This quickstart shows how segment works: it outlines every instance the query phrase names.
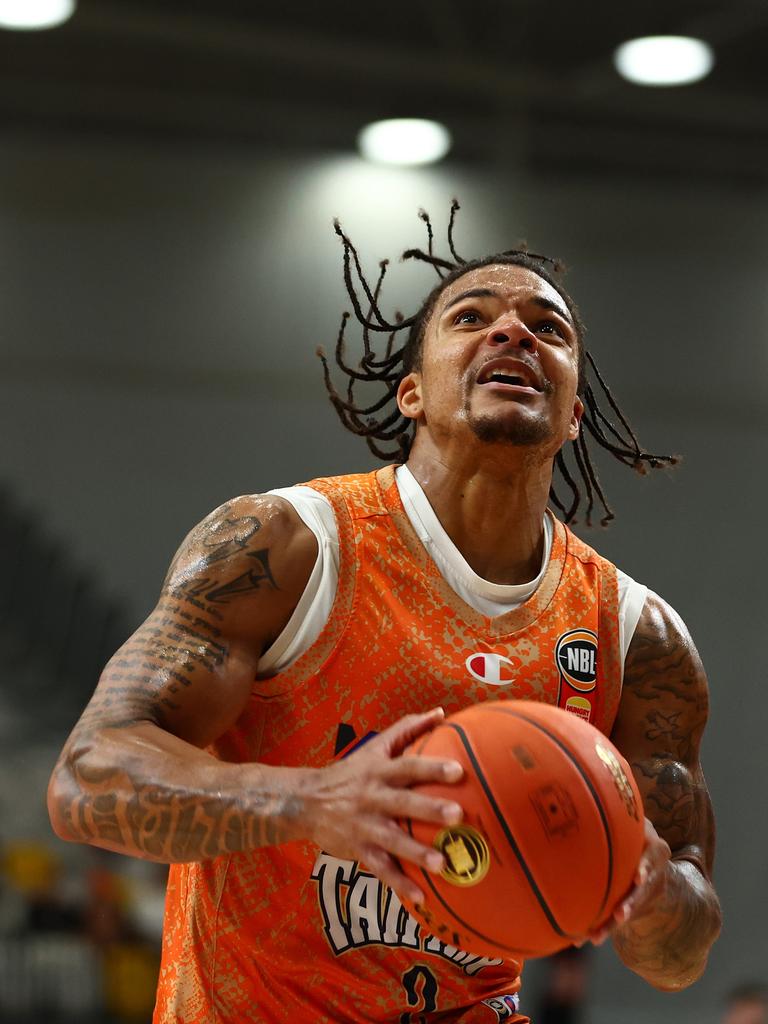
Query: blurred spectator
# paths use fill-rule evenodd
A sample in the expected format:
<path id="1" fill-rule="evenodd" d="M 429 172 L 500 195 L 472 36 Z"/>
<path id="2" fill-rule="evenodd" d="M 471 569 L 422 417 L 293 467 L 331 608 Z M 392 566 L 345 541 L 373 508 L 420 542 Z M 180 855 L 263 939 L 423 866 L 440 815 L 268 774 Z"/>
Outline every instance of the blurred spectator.
<path id="1" fill-rule="evenodd" d="M 8 841 L 0 851 L 0 1020 L 40 1020 L 86 1024 L 144 1024 L 152 1015 L 159 964 L 159 946 L 166 866 L 131 860 L 93 848 L 66 865 L 51 845 L 29 840 Z"/>
<path id="2" fill-rule="evenodd" d="M 549 958 L 549 973 L 535 1013 L 531 1015 L 536 1024 L 577 1024 L 581 1020 L 586 994 L 589 964 L 589 959 L 586 947 L 577 948 L 571 947 Z"/>
<path id="3" fill-rule="evenodd" d="M 758 983 L 745 983 L 733 989 L 726 998 L 725 1008 L 721 1024 L 768 1024 L 768 986 Z"/>
<path id="4" fill-rule="evenodd" d="M 32 841 L 15 841 L 7 844 L 2 855 L 2 872 L 9 889 L 21 898 L 24 910 L 18 915 L 14 931 L 25 933 L 69 933 L 81 931 L 82 926 L 82 911 L 66 898 L 61 886 L 61 863 L 47 845 Z"/>
<path id="5" fill-rule="evenodd" d="M 84 910 L 84 920 L 86 934 L 96 946 L 104 946 L 135 938 L 128 912 L 128 907 L 130 896 L 129 889 L 121 876 L 112 869 L 114 856 L 93 848 L 90 852 L 91 865 L 86 872 L 86 904 Z"/>

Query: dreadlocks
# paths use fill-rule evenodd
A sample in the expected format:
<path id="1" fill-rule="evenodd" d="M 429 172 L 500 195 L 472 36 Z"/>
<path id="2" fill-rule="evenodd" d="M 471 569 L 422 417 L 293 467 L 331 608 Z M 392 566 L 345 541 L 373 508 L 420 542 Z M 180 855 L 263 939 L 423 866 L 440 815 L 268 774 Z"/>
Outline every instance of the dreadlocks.
<path id="1" fill-rule="evenodd" d="M 645 452 L 583 341 L 585 329 L 576 306 L 558 279 L 565 269 L 559 261 L 520 248 L 469 261 L 458 255 L 454 242 L 454 226 L 459 203 L 452 200 L 447 236 L 450 260 L 434 254 L 434 233 L 428 213 L 418 212 L 427 229 L 427 249 L 407 249 L 401 258 L 430 264 L 440 279 L 419 310 L 408 318 L 397 312 L 392 323 L 381 313 L 380 296 L 389 261 L 382 261 L 373 288 L 365 277 L 356 248 L 336 220 L 333 226 L 343 245 L 343 279 L 356 318 L 362 328 L 364 353 L 356 367 L 347 364 L 345 348 L 345 332 L 350 313 L 344 312 L 334 348 L 334 362 L 347 378 L 346 393 L 340 393 L 334 385 L 326 353 L 321 347 L 316 351 L 322 362 L 326 389 L 343 425 L 354 434 L 364 437 L 371 452 L 385 461 L 407 462 L 413 439 L 414 422 L 401 414 L 395 398 L 403 376 L 420 368 L 423 338 L 437 300 L 447 286 L 473 269 L 489 265 L 508 264 L 523 267 L 538 275 L 560 294 L 572 318 L 577 335 L 579 375 L 578 392 L 584 405 L 582 428 L 572 446 L 575 465 L 570 469 L 562 448 L 555 457 L 555 465 L 569 494 L 565 501 L 552 483 L 549 500 L 572 524 L 586 492 L 585 524 L 591 525 L 596 501 L 602 508 L 601 525 L 606 525 L 614 516 L 601 485 L 590 453 L 587 434 L 619 461 L 640 473 L 678 463 L 678 457 Z M 355 401 L 355 386 L 377 384 L 384 388 L 381 398 L 366 406 Z M 387 335 L 383 350 L 373 340 L 374 333 Z M 396 339 L 404 331 L 408 331 L 404 344 L 395 348 Z"/>

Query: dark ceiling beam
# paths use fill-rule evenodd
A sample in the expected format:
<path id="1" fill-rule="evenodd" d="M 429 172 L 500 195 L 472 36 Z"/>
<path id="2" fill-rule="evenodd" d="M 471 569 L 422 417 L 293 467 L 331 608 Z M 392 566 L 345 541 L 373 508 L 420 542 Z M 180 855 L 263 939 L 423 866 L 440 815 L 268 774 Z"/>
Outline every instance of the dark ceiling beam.
<path id="1" fill-rule="evenodd" d="M 112 36 L 122 47 L 130 40 L 162 43 L 172 49 L 183 49 L 196 53 L 264 62 L 284 68 L 297 67 L 322 76 L 340 74 L 356 79 L 407 80 L 414 85 L 439 83 L 444 92 L 490 96 L 528 92 L 529 77 L 524 71 L 461 60 L 452 61 L 449 74 L 443 55 L 434 56 L 413 43 L 397 47 L 371 39 L 349 40 L 334 34 L 307 32 L 295 24 L 283 29 L 259 25 L 257 12 L 249 23 L 215 15 L 188 12 L 170 14 L 156 8 L 135 9 L 109 0 L 99 0 L 98 5 L 84 5 L 72 26 L 72 31 L 95 33 L 103 37 Z"/>
<path id="2" fill-rule="evenodd" d="M 503 66 L 487 61 L 472 61 L 455 54 L 447 70 L 444 56 L 407 44 L 399 48 L 370 39 L 345 40 L 331 34 L 308 32 L 294 26 L 284 29 L 260 26 L 256 18 L 250 23 L 190 12 L 170 14 L 156 8 L 135 8 L 109 0 L 99 0 L 98 5 L 84 5 L 72 29 L 114 39 L 122 47 L 141 40 L 225 59 L 251 60 L 307 75 L 382 83 L 395 82 L 411 86 L 417 104 L 419 87 L 438 85 L 448 109 L 452 97 L 473 98 L 495 110 L 590 102 L 601 112 L 730 130 L 768 130 L 768 106 L 760 98 L 713 93 L 711 88 L 642 89 L 620 81 L 607 58 L 570 76 L 549 76 L 519 61 Z M 768 20 L 768 4 L 734 14 L 732 5 L 730 29 L 720 13 L 710 35 L 732 36 Z M 455 46 L 460 27 L 455 14 L 444 23 L 443 46 Z M 315 102 L 312 94 L 306 95 L 307 104 Z"/>
<path id="3" fill-rule="evenodd" d="M 57 82 L 55 87 L 34 77 L 4 75 L 0 74 L 0 111 L 7 127 L 9 119 L 57 122 L 68 128 L 86 128 L 90 124 L 110 125 L 117 134 L 123 128 L 134 128 L 139 132 L 175 131 L 179 134 L 193 137 L 199 133 L 224 138 L 244 139 L 268 137 L 276 132 L 315 143 L 327 138 L 329 145 L 335 145 L 347 138 L 353 140 L 362 122 L 361 118 L 342 112 L 333 104 L 315 100 L 311 106 L 282 100 L 278 96 L 240 97 L 229 95 L 222 97 L 206 92 L 170 92 L 151 87 L 119 86 L 103 86 L 96 90 L 88 83 L 73 81 Z"/>
<path id="4" fill-rule="evenodd" d="M 531 174 L 539 173 L 538 153 L 550 154 L 541 164 L 542 174 L 604 171 L 690 175 L 691 180 L 713 177 L 722 181 L 764 181 L 768 176 L 768 130 L 736 125 L 726 118 L 719 124 L 703 118 L 695 131 L 678 129 L 678 125 L 649 113 L 647 118 L 630 117 L 618 101 L 594 111 L 573 100 L 569 103 L 539 104 L 529 117 L 505 114 L 504 131 L 499 131 L 499 112 L 451 117 L 459 158 L 467 158 L 490 170 L 523 161 Z M 277 144 L 290 147 L 353 151 L 356 134 L 364 118 L 361 112 L 317 99 L 310 105 L 271 97 L 215 97 L 208 93 L 170 93 L 151 88 L 93 88 L 85 83 L 62 82 L 54 89 L 32 76 L 0 77 L 0 113 L 7 130 L 15 123 L 24 130 L 94 133 L 117 137 L 124 135 L 166 144 L 176 141 L 197 146 L 207 143 L 253 146 Z M 487 141 L 480 148 L 476 143 L 478 134 Z"/>
<path id="5" fill-rule="evenodd" d="M 733 177 L 763 176 L 768 158 L 768 105 L 755 98 L 714 94 L 711 89 L 641 89 L 620 81 L 607 59 L 583 68 L 566 81 L 555 80 L 517 64 L 514 69 L 451 59 L 449 76 L 445 76 L 446 57 L 367 41 L 344 42 L 325 34 L 265 29 L 254 22 L 226 22 L 216 15 L 166 12 L 100 0 L 95 4 L 84 4 L 67 30 L 139 56 L 150 42 L 172 64 L 175 52 L 207 58 L 208 83 L 195 91 L 151 82 L 100 83 L 74 77 L 44 78 L 31 63 L 23 72 L 0 69 L 0 112 L 7 123 L 87 131 L 251 143 L 270 142 L 352 149 L 356 133 L 393 81 L 416 95 L 439 74 L 444 80 L 442 114 L 455 132 L 458 156 L 470 155 L 487 165 L 527 153 L 533 167 L 537 150 L 531 146 L 548 128 L 562 164 L 581 165 L 681 167 L 701 171 L 707 161 Z M 235 60 L 269 68 L 276 87 L 214 93 L 209 84 L 217 63 Z M 461 38 L 461 22 L 454 7 L 440 46 L 454 48 Z M 282 75 L 302 84 L 290 97 L 280 94 Z M 478 128 L 488 150 L 477 150 Z M 436 0 L 420 0 L 428 11 Z M 455 111 L 460 96 L 462 113 Z"/>

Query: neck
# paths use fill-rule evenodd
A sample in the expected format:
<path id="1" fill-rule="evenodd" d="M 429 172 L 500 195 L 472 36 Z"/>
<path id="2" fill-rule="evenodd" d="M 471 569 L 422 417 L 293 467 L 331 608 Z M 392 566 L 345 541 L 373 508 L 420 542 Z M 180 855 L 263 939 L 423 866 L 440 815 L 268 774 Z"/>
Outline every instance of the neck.
<path id="1" fill-rule="evenodd" d="M 507 446 L 486 446 L 485 458 L 478 458 L 477 450 L 438 451 L 429 442 L 414 443 L 407 465 L 422 488 L 446 532 L 473 570 L 486 580 L 502 584 L 522 584 L 534 579 L 540 571 L 544 542 L 543 523 L 552 476 L 552 458 L 525 448 L 511 448 Z"/>

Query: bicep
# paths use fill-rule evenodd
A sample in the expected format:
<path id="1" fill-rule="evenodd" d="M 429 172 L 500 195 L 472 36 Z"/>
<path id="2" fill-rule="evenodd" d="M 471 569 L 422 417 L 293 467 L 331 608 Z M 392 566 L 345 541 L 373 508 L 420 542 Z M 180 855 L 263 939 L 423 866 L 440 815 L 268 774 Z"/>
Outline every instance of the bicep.
<path id="1" fill-rule="evenodd" d="M 260 656 L 287 621 L 310 574 L 316 552 L 316 541 L 286 502 L 250 497 L 235 500 L 217 510 L 189 534 L 168 572 L 158 604 L 150 616 L 109 661 L 73 736 L 74 743 L 96 730 L 150 723 L 200 748 L 210 744 L 236 721 L 248 701 Z"/>
<path id="2" fill-rule="evenodd" d="M 708 716 L 708 685 L 702 663 L 685 625 L 676 613 L 657 595 L 649 593 L 627 655 L 621 704 L 611 738 L 631 765 L 644 800 L 645 812 L 660 835 L 669 843 L 673 856 L 694 861 L 707 875 L 711 874 L 714 851 L 714 827 L 711 804 L 700 761 L 700 744 Z"/>
<path id="3" fill-rule="evenodd" d="M 148 722 L 201 748 L 212 742 L 236 720 L 249 696 L 258 656 L 244 647 L 232 644 L 216 627 L 199 616 L 189 623 L 179 618 L 179 605 L 163 598 L 150 616 L 107 663 L 95 691 L 80 720 L 79 731 L 86 734 L 102 728 L 125 728 Z"/>

